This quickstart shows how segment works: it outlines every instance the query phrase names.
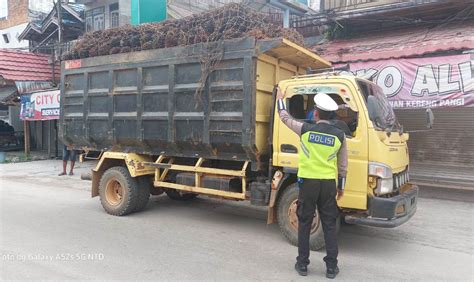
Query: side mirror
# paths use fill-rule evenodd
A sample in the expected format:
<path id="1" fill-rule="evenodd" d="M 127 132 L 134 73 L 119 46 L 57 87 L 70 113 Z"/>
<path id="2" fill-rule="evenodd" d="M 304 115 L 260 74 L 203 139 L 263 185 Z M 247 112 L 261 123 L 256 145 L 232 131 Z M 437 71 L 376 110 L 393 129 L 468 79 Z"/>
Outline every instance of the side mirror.
<path id="1" fill-rule="evenodd" d="M 403 133 L 402 136 L 405 141 L 405 142 L 409 140 L 409 134 L 407 133 Z"/>
<path id="2" fill-rule="evenodd" d="M 434 124 L 434 115 L 431 109 L 429 107 L 426 111 L 426 125 L 427 129 L 432 129 Z"/>

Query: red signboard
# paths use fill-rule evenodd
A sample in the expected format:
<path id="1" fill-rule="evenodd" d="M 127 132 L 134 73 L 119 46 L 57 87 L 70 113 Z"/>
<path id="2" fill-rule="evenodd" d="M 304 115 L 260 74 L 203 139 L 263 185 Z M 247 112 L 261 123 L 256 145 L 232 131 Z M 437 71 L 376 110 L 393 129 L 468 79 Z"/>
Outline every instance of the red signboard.
<path id="1" fill-rule="evenodd" d="M 21 101 L 20 118 L 23 120 L 46 120 L 59 119 L 60 113 L 60 90 L 52 90 L 48 91 L 37 92 L 29 94 L 21 95 Z"/>
<path id="2" fill-rule="evenodd" d="M 474 106 L 474 83 L 471 56 L 467 54 L 459 55 L 423 58 L 394 59 L 352 63 L 350 65 L 350 70 L 352 74 L 366 78 L 370 78 L 382 88 L 394 108 L 427 108 L 450 107 L 469 107 Z"/>
<path id="3" fill-rule="evenodd" d="M 79 59 L 77 60 L 71 60 L 65 61 L 65 69 L 73 69 L 80 68 L 82 63 L 83 62 Z"/>

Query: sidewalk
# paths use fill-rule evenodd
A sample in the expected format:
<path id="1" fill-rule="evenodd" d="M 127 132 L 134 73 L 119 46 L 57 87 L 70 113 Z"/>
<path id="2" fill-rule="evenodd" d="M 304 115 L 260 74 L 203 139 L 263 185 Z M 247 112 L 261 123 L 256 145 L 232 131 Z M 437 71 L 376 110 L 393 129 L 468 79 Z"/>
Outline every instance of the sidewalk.
<path id="1" fill-rule="evenodd" d="M 419 185 L 441 188 L 474 191 L 474 172 L 472 167 L 466 166 L 460 166 L 448 165 L 436 163 L 425 162 L 421 163 L 414 162 L 410 164 L 410 180 Z"/>
<path id="2" fill-rule="evenodd" d="M 419 193 L 420 197 L 442 199 L 469 202 L 474 202 L 474 173 L 472 168 L 467 166 L 462 167 L 460 166 L 448 165 L 436 163 L 425 162 L 421 163 L 414 162 L 410 164 L 410 180 L 421 188 Z"/>
<path id="3" fill-rule="evenodd" d="M 96 165 L 96 161 L 88 161 L 83 163 L 77 162 L 74 169 L 74 176 L 57 176 L 62 170 L 62 160 L 41 160 L 39 161 L 34 161 L 15 163 L 10 163 L 0 164 L 0 183 L 2 178 L 5 179 L 16 178 L 19 182 L 30 183 L 40 183 L 52 187 L 69 187 L 75 189 L 86 190 L 90 190 L 91 182 L 82 180 L 80 178 L 82 173 L 89 172 Z M 69 170 L 69 163 L 68 161 L 68 172 Z"/>
<path id="4" fill-rule="evenodd" d="M 27 159 L 23 150 L 19 150 L 21 151 L 10 151 L 6 152 L 6 163 L 15 163 L 29 161 L 47 160 L 52 158 L 48 157 L 48 156 L 47 152 L 39 151 L 31 151 L 29 156 Z"/>

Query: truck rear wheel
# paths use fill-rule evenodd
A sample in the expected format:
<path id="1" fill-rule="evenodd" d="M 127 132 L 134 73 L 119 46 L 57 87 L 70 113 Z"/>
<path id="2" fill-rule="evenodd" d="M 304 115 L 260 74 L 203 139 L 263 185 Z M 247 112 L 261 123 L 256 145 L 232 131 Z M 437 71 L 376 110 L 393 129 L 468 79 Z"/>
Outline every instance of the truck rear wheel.
<path id="1" fill-rule="evenodd" d="M 99 194 L 101 203 L 106 212 L 112 215 L 121 216 L 134 212 L 137 206 L 139 195 L 137 180 L 131 177 L 126 167 L 116 166 L 105 171 L 101 178 L 99 185 Z"/>
<path id="2" fill-rule="evenodd" d="M 298 246 L 298 221 L 296 213 L 296 205 L 298 194 L 297 184 L 295 183 L 285 189 L 279 198 L 277 205 L 277 218 L 279 226 L 282 232 L 292 245 Z M 320 220 L 318 211 L 316 210 L 312 225 L 310 237 L 310 249 L 314 251 L 322 249 L 325 245 L 324 236 Z"/>
<path id="3" fill-rule="evenodd" d="M 177 190 L 173 189 L 166 189 L 165 192 L 170 199 L 180 201 L 186 201 L 194 199 L 199 195 L 192 193 L 183 193 Z"/>

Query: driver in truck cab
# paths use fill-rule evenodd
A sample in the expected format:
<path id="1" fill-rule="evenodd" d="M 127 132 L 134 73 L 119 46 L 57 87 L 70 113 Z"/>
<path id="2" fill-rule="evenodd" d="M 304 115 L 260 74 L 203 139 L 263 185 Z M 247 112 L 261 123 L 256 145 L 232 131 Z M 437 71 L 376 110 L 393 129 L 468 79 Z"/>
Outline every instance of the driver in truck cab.
<path id="1" fill-rule="evenodd" d="M 338 248 L 336 234 L 336 221 L 339 213 L 336 200 L 343 196 L 348 161 L 346 141 L 344 132 L 329 121 L 338 107 L 337 103 L 328 95 L 324 93 L 319 93 L 314 96 L 315 107 L 317 111 L 318 119 L 317 123 L 309 123 L 294 119 L 288 113 L 284 99 L 284 93 L 278 86 L 277 90 L 278 108 L 279 116 L 283 123 L 300 136 L 300 143 L 298 175 L 299 191 L 297 205 L 298 227 L 298 254 L 295 269 L 301 276 L 306 276 L 309 263 L 309 241 L 311 228 L 316 208 L 318 209 L 323 229 L 327 255 L 323 258 L 326 264 L 326 277 L 335 278 L 339 271 L 337 264 Z"/>

